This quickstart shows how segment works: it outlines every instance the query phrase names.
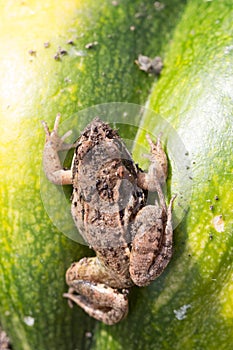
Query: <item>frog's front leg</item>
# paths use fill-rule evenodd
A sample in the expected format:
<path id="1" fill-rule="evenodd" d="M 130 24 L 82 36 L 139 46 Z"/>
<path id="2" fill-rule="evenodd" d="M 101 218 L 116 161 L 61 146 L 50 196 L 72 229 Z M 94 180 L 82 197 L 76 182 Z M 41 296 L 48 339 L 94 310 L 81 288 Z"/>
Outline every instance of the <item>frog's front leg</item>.
<path id="1" fill-rule="evenodd" d="M 104 269 L 97 260 L 99 258 L 83 258 L 78 262 L 71 265 L 66 274 L 66 282 L 70 287 L 68 293 L 62 295 L 83 308 L 86 313 L 100 321 L 104 322 L 105 324 L 112 325 L 123 319 L 128 314 L 128 301 L 126 293 L 123 293 L 117 290 L 100 281 L 106 281 L 108 278 Z"/>
<path id="2" fill-rule="evenodd" d="M 134 227 L 136 234 L 133 240 L 130 258 L 130 275 L 134 283 L 139 286 L 145 286 L 158 277 L 164 270 L 168 264 L 172 256 L 173 235 L 172 220 L 172 204 L 176 196 L 174 196 L 171 200 L 167 210 L 167 220 L 164 224 L 164 216 L 163 209 L 161 209 L 157 206 L 148 205 L 140 210 L 136 217 Z"/>
<path id="3" fill-rule="evenodd" d="M 54 129 L 50 132 L 47 124 L 43 121 L 42 123 L 44 127 L 46 135 L 46 140 L 43 153 L 43 165 L 44 171 L 48 179 L 53 183 L 59 185 L 72 184 L 72 174 L 71 170 L 64 170 L 61 164 L 58 153 L 60 151 L 68 150 L 76 146 L 73 144 L 67 144 L 63 141 L 71 134 L 70 130 L 61 137 L 59 137 L 58 132 L 58 127 L 60 119 L 60 115 L 58 114 L 55 120 Z"/>
<path id="4" fill-rule="evenodd" d="M 164 196 L 162 191 L 162 187 L 165 183 L 167 178 L 167 170 L 168 166 L 167 157 L 162 147 L 160 137 L 161 137 L 161 133 L 158 138 L 156 144 L 152 141 L 149 135 L 145 135 L 151 148 L 151 153 L 148 157 L 151 163 L 148 170 L 148 173 L 142 172 L 138 172 L 138 186 L 143 189 L 148 190 L 153 192 L 157 191 L 161 207 L 166 211 L 166 205 Z"/>

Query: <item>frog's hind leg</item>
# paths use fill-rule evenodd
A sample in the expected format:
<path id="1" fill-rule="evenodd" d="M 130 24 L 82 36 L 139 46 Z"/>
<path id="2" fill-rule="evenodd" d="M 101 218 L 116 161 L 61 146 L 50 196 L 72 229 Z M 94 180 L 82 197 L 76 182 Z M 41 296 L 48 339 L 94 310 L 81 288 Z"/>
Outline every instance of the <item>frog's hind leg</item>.
<path id="1" fill-rule="evenodd" d="M 130 258 L 130 274 L 134 283 L 139 286 L 145 286 L 149 284 L 159 276 L 164 270 L 168 264 L 172 256 L 173 235 L 172 220 L 172 204 L 176 196 L 174 196 L 171 200 L 167 210 L 166 225 L 164 228 L 164 212 L 157 207 L 151 206 L 144 207 L 137 215 L 135 225 L 137 232 L 132 243 L 132 246 Z"/>
<path id="2" fill-rule="evenodd" d="M 100 321 L 104 322 L 106 324 L 111 325 L 115 324 L 121 320 L 127 315 L 128 311 L 128 303 L 127 296 L 112 288 L 104 284 L 98 283 L 93 283 L 86 281 L 74 281 L 73 287 L 69 289 L 68 293 L 63 294 L 64 297 L 75 303 L 81 307 L 86 313 Z"/>
<path id="3" fill-rule="evenodd" d="M 99 258 L 82 258 L 79 262 L 73 263 L 66 273 L 66 282 L 70 287 L 68 293 L 62 295 L 69 300 L 69 305 L 71 306 L 73 302 L 81 307 L 92 317 L 109 325 L 117 323 L 127 315 L 128 311 L 128 301 L 126 293 L 120 291 L 105 284 L 109 277 L 104 267 L 103 267 L 98 259 Z"/>
<path id="4" fill-rule="evenodd" d="M 170 261 L 173 253 L 173 237 L 172 216 L 172 206 L 174 201 L 176 197 L 176 195 L 174 195 L 171 199 L 169 205 L 167 209 L 167 220 L 165 229 L 163 237 L 161 243 L 161 248 L 159 252 L 149 270 L 148 273 L 150 277 L 150 280 L 153 280 L 160 276 L 160 275 L 164 270 Z"/>

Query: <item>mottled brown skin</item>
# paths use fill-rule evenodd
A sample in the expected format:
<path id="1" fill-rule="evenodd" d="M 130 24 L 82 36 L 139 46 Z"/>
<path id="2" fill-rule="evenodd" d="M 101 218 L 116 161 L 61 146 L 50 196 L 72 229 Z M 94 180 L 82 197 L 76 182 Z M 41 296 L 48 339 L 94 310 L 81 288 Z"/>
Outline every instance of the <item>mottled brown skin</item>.
<path id="1" fill-rule="evenodd" d="M 56 184 L 73 184 L 73 190 L 71 212 L 77 228 L 89 246 L 95 250 L 96 258 L 84 258 L 77 262 L 73 263 L 66 273 L 66 281 L 70 288 L 65 297 L 79 305 L 91 316 L 109 325 L 117 323 L 127 315 L 128 309 L 127 289 L 135 284 L 139 286 L 147 285 L 162 273 L 171 259 L 172 253 L 172 203 L 175 197 L 173 197 L 167 209 L 161 186 L 165 183 L 167 176 L 167 159 L 159 139 L 155 145 L 147 135 L 151 150 L 150 159 L 151 163 L 148 173 L 142 172 L 135 164 L 121 139 L 115 130 L 111 129 L 109 125 L 96 118 L 88 125 L 74 145 L 63 144 L 68 132 L 60 139 L 58 132 L 59 115 L 55 122 L 54 130 L 50 133 L 45 122 L 46 141 L 43 160 L 45 173 L 50 181 Z M 59 150 L 76 147 L 71 170 L 63 170 L 58 155 Z M 146 205 L 147 190 L 158 192 L 159 202 L 154 205 Z"/>

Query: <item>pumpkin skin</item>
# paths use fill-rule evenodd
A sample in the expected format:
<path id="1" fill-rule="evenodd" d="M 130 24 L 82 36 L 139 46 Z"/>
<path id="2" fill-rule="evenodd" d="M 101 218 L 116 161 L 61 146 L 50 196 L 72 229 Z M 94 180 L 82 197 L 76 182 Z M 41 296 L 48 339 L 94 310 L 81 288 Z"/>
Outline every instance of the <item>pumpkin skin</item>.
<path id="1" fill-rule="evenodd" d="M 67 1 L 57 2 L 50 0 L 46 4 L 29 1 L 19 4 L 1 3 L 1 36 L 0 123 L 2 128 L 0 154 L 1 161 L 0 176 L 1 185 L 0 280 L 0 314 L 1 322 L 10 335 L 15 349 L 19 350 L 42 349 L 146 349 L 231 349 L 232 339 L 232 204 L 232 49 L 232 1 L 205 2 L 197 0 L 188 2 L 172 41 L 168 43 L 175 21 L 179 20 L 179 12 L 185 8 L 182 1 L 171 1 L 155 20 L 139 19 L 137 32 L 126 29 L 140 10 L 140 1 L 125 1 L 117 7 L 106 1 Z M 140 52 L 154 57 L 160 49 L 166 53 L 163 72 L 159 81 L 153 88 L 147 105 L 169 122 L 181 137 L 189 154 L 192 166 L 192 196 L 188 213 L 175 231 L 174 254 L 172 261 L 161 277 L 148 287 L 132 289 L 130 297 L 130 313 L 122 323 L 110 328 L 92 320 L 78 308 L 70 310 L 61 294 L 67 290 L 64 277 L 66 269 L 72 261 L 91 254 L 88 249 L 69 240 L 53 226 L 44 209 L 40 196 L 40 173 L 44 135 L 40 122 L 43 118 L 52 126 L 56 113 L 60 112 L 65 120 L 82 108 L 105 102 L 125 101 L 143 104 L 148 96 L 153 79 L 131 64 Z M 153 130 L 155 122 L 144 115 L 143 124 L 147 130 Z M 65 43 L 71 39 L 76 41 L 75 52 L 87 51 L 87 56 L 76 56 L 71 45 Z M 58 61 L 54 59 L 60 45 L 69 52 Z M 98 45 L 88 50 L 85 45 L 98 40 Z M 79 39 L 71 38 L 70 28 L 74 28 Z M 152 5 L 148 0 L 146 13 L 151 15 Z M 104 30 L 107 34 L 113 35 L 110 41 L 102 34 Z M 220 214 L 224 223 L 224 231 L 220 232 L 222 228 Z M 158 39 L 158 28 L 163 27 Z M 171 175 L 171 193 L 174 186 Z M 49 41 L 50 47 L 43 47 Z"/>
<path id="2" fill-rule="evenodd" d="M 0 123 L 1 127 L 0 156 L 1 161 L 0 232 L 0 321 L 8 333 L 15 349 L 20 350 L 41 349 L 84 349 L 94 345 L 93 334 L 97 323 L 77 308 L 70 310 L 62 296 L 63 292 L 67 290 L 65 283 L 65 272 L 71 262 L 93 253 L 86 247 L 72 242 L 54 227 L 45 210 L 40 195 L 40 177 L 44 132 L 40 122 L 45 119 L 51 127 L 57 113 L 61 112 L 63 121 L 82 109 L 100 103 L 126 101 L 140 104 L 144 104 L 154 78 L 140 71 L 134 62 L 138 55 L 142 53 L 152 57 L 163 52 L 164 45 L 171 37 L 172 31 L 184 6 L 183 1 L 171 1 L 163 12 L 154 11 L 154 4 L 149 1 L 144 2 L 127 0 L 117 6 L 108 1 L 59 1 L 49 0 L 45 2 L 29 1 L 16 3 L 1 1 L 0 46 Z M 169 16 L 171 20 L 166 23 L 164 19 Z M 174 17 L 169 13 L 177 13 Z M 160 36 L 156 34 L 160 28 Z"/>

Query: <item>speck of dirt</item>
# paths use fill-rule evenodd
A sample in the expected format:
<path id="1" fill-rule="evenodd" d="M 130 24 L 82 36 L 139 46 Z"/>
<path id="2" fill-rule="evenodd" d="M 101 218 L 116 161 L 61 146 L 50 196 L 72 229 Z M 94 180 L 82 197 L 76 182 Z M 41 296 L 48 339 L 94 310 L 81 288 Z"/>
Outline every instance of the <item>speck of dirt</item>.
<path id="1" fill-rule="evenodd" d="M 154 3 L 155 10 L 156 9 L 158 11 L 160 11 L 164 9 L 165 8 L 165 4 L 161 2 L 157 1 Z"/>
<path id="2" fill-rule="evenodd" d="M 219 216 L 215 216 L 213 219 L 213 223 L 214 227 L 217 232 L 224 232 L 224 223 L 223 216 L 221 215 L 217 215 Z"/>
<path id="3" fill-rule="evenodd" d="M 61 58 L 58 52 L 54 55 L 54 59 L 57 61 L 60 61 L 61 59 Z"/>
<path id="4" fill-rule="evenodd" d="M 36 50 L 29 50 L 28 52 L 30 56 L 34 56 L 35 58 L 36 54 Z"/>
<path id="5" fill-rule="evenodd" d="M 159 75 L 163 67 L 163 63 L 161 57 L 159 56 L 157 56 L 153 58 L 140 54 L 139 54 L 138 58 L 135 60 L 135 64 L 139 67 L 140 70 L 144 71 L 149 74 L 152 74 Z"/>
<path id="6" fill-rule="evenodd" d="M 10 340 L 5 331 L 2 330 L 1 325 L 0 328 L 0 350 L 12 350 L 12 348 L 10 344 Z"/>
<path id="7" fill-rule="evenodd" d="M 187 316 L 187 311 L 190 307 L 191 309 L 191 304 L 186 304 L 188 305 L 184 305 L 179 308 L 180 309 L 174 310 L 173 309 L 176 319 L 180 321 L 186 318 Z"/>
<path id="8" fill-rule="evenodd" d="M 59 47 L 58 52 L 60 55 L 61 56 L 67 55 L 68 54 L 67 50 L 66 50 L 63 48 Z"/>
<path id="9" fill-rule="evenodd" d="M 88 331 L 85 333 L 85 337 L 90 339 L 91 337 L 92 339 L 93 335 L 91 332 Z"/>
<path id="10" fill-rule="evenodd" d="M 87 49 L 91 49 L 98 45 L 98 42 L 96 41 L 92 42 L 91 42 L 85 45 L 86 50 Z"/>

